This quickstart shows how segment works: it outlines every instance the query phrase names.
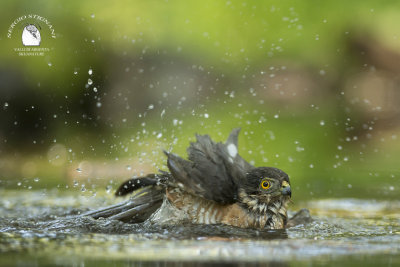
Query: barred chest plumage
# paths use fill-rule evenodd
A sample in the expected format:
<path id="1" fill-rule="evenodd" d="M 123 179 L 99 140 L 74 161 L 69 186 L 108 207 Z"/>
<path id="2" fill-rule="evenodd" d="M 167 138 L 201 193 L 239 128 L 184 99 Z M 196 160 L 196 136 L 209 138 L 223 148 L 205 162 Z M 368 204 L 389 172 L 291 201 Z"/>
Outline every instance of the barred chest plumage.
<path id="1" fill-rule="evenodd" d="M 278 206 L 274 204 L 269 207 L 267 206 L 263 209 L 252 208 L 240 203 L 237 203 L 225 205 L 189 194 L 183 191 L 179 188 L 167 188 L 166 193 L 166 200 L 157 212 L 152 216 L 151 220 L 163 223 L 176 223 L 184 221 L 196 224 L 224 224 L 244 228 L 273 229 L 283 229 L 286 223 L 286 202 Z"/>

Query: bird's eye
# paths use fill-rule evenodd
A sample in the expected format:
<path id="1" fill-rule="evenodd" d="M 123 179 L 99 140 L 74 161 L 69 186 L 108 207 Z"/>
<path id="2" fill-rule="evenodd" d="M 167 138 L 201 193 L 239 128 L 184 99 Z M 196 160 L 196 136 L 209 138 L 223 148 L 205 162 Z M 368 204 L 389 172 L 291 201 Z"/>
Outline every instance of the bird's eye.
<path id="1" fill-rule="evenodd" d="M 263 189 L 269 189 L 271 185 L 269 181 L 267 180 L 263 180 L 261 183 L 262 190 Z"/>

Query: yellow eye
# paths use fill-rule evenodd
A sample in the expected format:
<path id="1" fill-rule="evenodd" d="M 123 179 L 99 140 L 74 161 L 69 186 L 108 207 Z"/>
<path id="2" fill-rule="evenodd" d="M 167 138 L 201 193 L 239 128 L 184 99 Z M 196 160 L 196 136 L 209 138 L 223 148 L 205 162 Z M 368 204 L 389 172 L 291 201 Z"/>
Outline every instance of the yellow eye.
<path id="1" fill-rule="evenodd" d="M 269 181 L 267 180 L 263 180 L 261 183 L 261 187 L 264 189 L 269 189 L 271 185 Z"/>

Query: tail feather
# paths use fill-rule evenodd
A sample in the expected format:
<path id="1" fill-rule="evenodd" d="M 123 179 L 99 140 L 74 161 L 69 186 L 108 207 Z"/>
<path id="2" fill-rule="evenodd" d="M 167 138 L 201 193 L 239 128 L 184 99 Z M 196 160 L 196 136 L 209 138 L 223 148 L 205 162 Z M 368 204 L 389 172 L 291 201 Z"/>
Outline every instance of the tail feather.
<path id="1" fill-rule="evenodd" d="M 144 211 L 146 211 L 150 206 L 151 208 L 151 204 L 142 204 L 144 205 L 137 206 L 122 212 L 116 214 L 110 217 L 109 218 L 109 219 L 114 220 L 120 220 L 124 221 L 126 217 L 127 218 L 131 218 L 130 219 L 138 217 L 138 213 L 139 214 Z"/>
<path id="2" fill-rule="evenodd" d="M 89 216 L 95 219 L 102 218 L 108 218 L 114 220 L 119 220 L 124 222 L 137 223 L 144 221 L 161 206 L 165 193 L 165 187 L 154 182 L 149 185 L 142 185 L 142 187 L 134 190 L 132 195 L 129 200 L 125 201 L 121 203 L 97 210 L 91 211 L 84 214 L 81 216 Z M 141 180 L 144 178 L 138 178 L 137 180 Z M 135 183 L 135 179 L 131 180 Z"/>
<path id="3" fill-rule="evenodd" d="M 84 216 L 89 216 L 95 219 L 102 218 L 108 218 L 123 211 L 127 209 L 128 205 L 131 205 L 130 200 L 123 202 L 118 204 L 92 211 L 87 212 L 81 215 Z"/>

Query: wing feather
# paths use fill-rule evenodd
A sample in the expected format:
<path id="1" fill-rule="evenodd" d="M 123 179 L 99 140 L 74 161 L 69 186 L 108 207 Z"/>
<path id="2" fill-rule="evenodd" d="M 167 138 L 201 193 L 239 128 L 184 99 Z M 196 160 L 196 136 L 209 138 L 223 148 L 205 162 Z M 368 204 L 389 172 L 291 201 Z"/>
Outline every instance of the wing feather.
<path id="1" fill-rule="evenodd" d="M 254 167 L 238 155 L 238 136 L 240 129 L 238 128 L 233 130 L 225 143 L 216 143 L 207 135 L 196 135 L 197 141 L 192 143 L 187 150 L 189 160 L 185 160 L 174 154 L 170 153 L 165 153 L 168 157 L 167 165 L 172 175 L 178 183 L 182 184 L 187 192 L 224 204 L 236 202 L 238 186 L 245 177 L 246 173 Z"/>

